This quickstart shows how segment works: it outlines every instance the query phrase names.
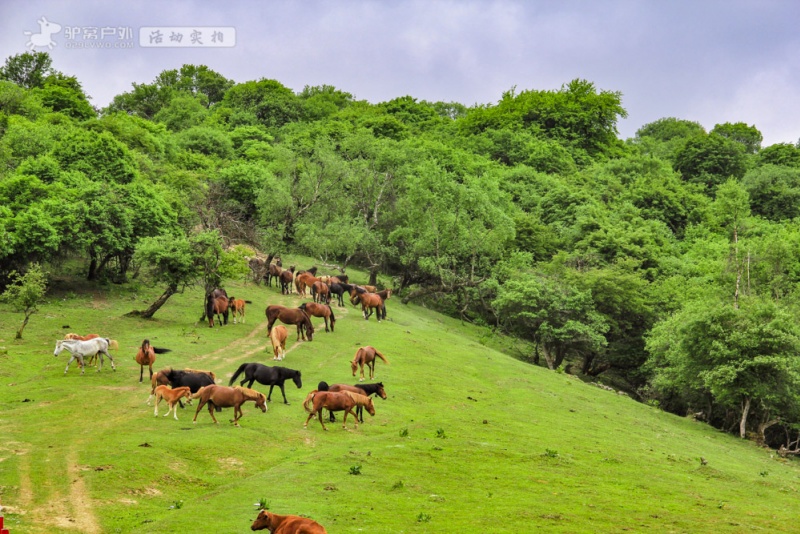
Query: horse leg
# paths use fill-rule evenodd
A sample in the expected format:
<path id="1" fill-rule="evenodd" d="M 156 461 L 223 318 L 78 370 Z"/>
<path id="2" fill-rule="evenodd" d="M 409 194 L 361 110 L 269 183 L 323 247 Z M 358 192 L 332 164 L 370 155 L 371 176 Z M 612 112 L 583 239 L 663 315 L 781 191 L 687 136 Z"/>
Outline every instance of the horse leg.
<path id="1" fill-rule="evenodd" d="M 154 408 L 154 416 L 158 417 L 158 409 L 161 399 L 160 397 L 156 399 L 156 400 Z"/>
<path id="2" fill-rule="evenodd" d="M 151 381 L 152 381 L 153 371 L 152 367 L 152 363 L 150 363 L 149 368 L 149 372 Z M 140 378 L 140 383 L 141 381 L 141 376 Z"/>
<path id="3" fill-rule="evenodd" d="M 284 399 L 284 403 L 287 405 L 289 405 L 289 404 L 285 396 L 284 385 L 282 381 L 279 385 L 282 395 Z"/>
<path id="4" fill-rule="evenodd" d="M 207 401 L 201 398 L 200 402 L 198 405 L 195 415 L 193 419 L 193 424 L 196 424 L 196 420 L 197 416 Z M 212 416 L 213 418 L 213 413 Z"/>
<path id="5" fill-rule="evenodd" d="M 171 409 L 172 407 L 174 418 L 176 421 L 178 420 L 177 415 L 177 402 L 175 402 L 174 404 L 173 402 Z"/>
<path id="6" fill-rule="evenodd" d="M 322 416 L 322 409 L 321 407 L 318 411 L 318 418 L 324 431 L 327 431 L 327 429 L 324 424 L 324 422 Z"/>
<path id="7" fill-rule="evenodd" d="M 215 405 L 212 401 L 208 401 L 208 410 L 211 416 L 214 423 L 218 425 L 218 422 L 215 417 L 214 412 Z"/>
<path id="8" fill-rule="evenodd" d="M 140 364 L 140 383 L 144 382 L 143 381 L 143 365 Z M 151 376 L 152 378 L 152 374 L 151 372 Z"/>
<path id="9" fill-rule="evenodd" d="M 325 331 L 328 332 L 329 332 L 328 323 L 328 317 L 324 317 L 325 325 Z"/>
<path id="10" fill-rule="evenodd" d="M 271 394 L 273 390 L 274 386 L 274 384 L 271 384 L 270 387 L 269 392 L 267 397 L 267 401 L 270 402 L 271 402 Z"/>
<path id="11" fill-rule="evenodd" d="M 106 351 L 102 351 L 97 353 L 100 357 L 100 367 L 102 367 L 103 361 L 103 355 L 105 355 L 110 361 L 111 367 L 112 365 L 112 370 L 115 371 L 115 364 L 113 359 L 110 354 Z"/>

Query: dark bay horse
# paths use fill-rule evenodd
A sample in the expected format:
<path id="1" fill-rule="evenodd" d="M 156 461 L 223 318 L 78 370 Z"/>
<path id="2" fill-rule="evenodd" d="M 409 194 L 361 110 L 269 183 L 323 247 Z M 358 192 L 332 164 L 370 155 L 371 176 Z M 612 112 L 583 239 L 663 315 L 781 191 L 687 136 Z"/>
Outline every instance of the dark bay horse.
<path id="1" fill-rule="evenodd" d="M 268 335 L 277 319 L 287 325 L 291 324 L 297 326 L 297 340 L 304 339 L 308 336 L 308 342 L 313 340 L 314 327 L 308 315 L 302 310 L 298 308 L 289 308 L 279 305 L 271 305 L 267 307 L 265 314 L 268 320 Z"/>
<path id="2" fill-rule="evenodd" d="M 149 339 L 144 339 L 135 357 L 135 361 L 140 365 L 140 384 L 143 380 L 143 367 L 148 365 L 151 381 L 153 376 L 153 365 L 156 360 L 156 354 L 163 354 L 171 351 L 170 349 L 154 347 L 150 345 Z"/>
<path id="3" fill-rule="evenodd" d="M 214 316 L 216 315 L 221 326 L 228 323 L 229 312 L 228 307 L 229 303 L 229 299 L 224 289 L 220 289 L 218 288 L 208 295 L 206 301 L 206 316 L 209 322 L 209 327 L 214 327 Z"/>
<path id="4" fill-rule="evenodd" d="M 254 390 L 237 386 L 233 387 L 210 385 L 202 388 L 196 393 L 192 394 L 192 399 L 200 399 L 193 421 L 195 424 L 197 416 L 204 405 L 208 403 L 208 409 L 214 423 L 218 423 L 214 414 L 214 408 L 234 407 L 234 419 L 230 420 L 235 426 L 239 426 L 238 421 L 243 416 L 241 405 L 248 401 L 254 401 L 257 408 L 261 409 L 262 413 L 267 411 L 266 400 L 264 394 Z"/>
<path id="5" fill-rule="evenodd" d="M 385 400 L 387 397 L 382 381 L 378 383 L 352 385 L 354 386 L 343 384 L 334 384 L 327 387 L 328 391 L 336 392 L 343 391 L 349 391 L 361 394 L 369 397 L 376 394 Z M 360 422 L 363 423 L 363 407 L 358 405 L 356 413 Z M 334 423 L 335 419 L 333 412 L 330 412 L 330 421 Z"/>
<path id="6" fill-rule="evenodd" d="M 364 365 L 367 365 L 369 371 L 370 379 L 374 379 L 374 368 L 376 356 L 382 359 L 385 363 L 390 364 L 384 355 L 383 355 L 372 346 L 366 346 L 358 349 L 352 362 L 351 363 L 351 368 L 354 378 L 356 375 L 357 370 L 360 365 L 360 381 L 364 381 Z"/>
<path id="7" fill-rule="evenodd" d="M 268 266 L 266 275 L 265 276 L 268 287 L 272 287 L 272 280 L 274 279 L 276 283 L 276 286 L 280 284 L 280 277 L 282 270 L 282 265 L 279 259 L 276 263 L 272 263 Z"/>
<path id="8" fill-rule="evenodd" d="M 307 425 L 311 418 L 316 414 L 324 430 L 326 430 L 322 416 L 322 408 L 332 411 L 345 411 L 344 415 L 343 428 L 346 428 L 346 420 L 348 413 L 353 415 L 355 422 L 355 428 L 358 429 L 358 420 L 353 409 L 360 404 L 366 407 L 368 412 L 374 416 L 375 412 L 372 400 L 368 397 L 347 391 L 339 392 L 319 391 L 315 390 L 310 393 L 304 401 L 303 405 L 309 415 L 303 427 L 307 429 Z"/>
<path id="9" fill-rule="evenodd" d="M 330 295 L 336 295 L 338 303 L 338 306 L 343 307 L 344 305 L 343 300 L 343 296 L 345 292 L 349 293 L 352 286 L 348 284 L 339 282 L 331 282 L 329 286 L 329 303 L 330 301 Z"/>
<path id="10" fill-rule="evenodd" d="M 312 298 L 315 302 L 326 304 L 330 304 L 330 290 L 329 286 L 325 283 L 321 281 L 315 281 L 311 286 L 311 290 L 310 290 Z"/>
<path id="11" fill-rule="evenodd" d="M 301 372 L 299 371 L 277 366 L 271 367 L 258 363 L 243 363 L 232 376 L 229 382 L 229 386 L 233 384 L 242 372 L 244 372 L 244 378 L 239 385 L 244 386 L 245 382 L 249 382 L 248 387 L 252 387 L 253 383 L 257 381 L 262 384 L 271 386 L 266 400 L 270 401 L 272 392 L 275 385 L 278 385 L 283 396 L 285 404 L 289 404 L 285 396 L 284 383 L 288 379 L 292 379 L 298 388 L 302 388 Z"/>
<path id="12" fill-rule="evenodd" d="M 305 312 L 309 316 L 320 317 L 324 318 L 325 324 L 325 331 L 329 332 L 328 323 L 330 318 L 330 332 L 333 332 L 336 319 L 334 313 L 329 305 L 311 302 L 309 303 L 304 303 L 298 308 Z"/>
<path id="13" fill-rule="evenodd" d="M 294 273 L 295 267 L 291 266 L 288 270 L 284 270 L 279 274 L 278 279 L 281 289 L 282 294 L 292 294 L 292 282 L 294 277 Z"/>

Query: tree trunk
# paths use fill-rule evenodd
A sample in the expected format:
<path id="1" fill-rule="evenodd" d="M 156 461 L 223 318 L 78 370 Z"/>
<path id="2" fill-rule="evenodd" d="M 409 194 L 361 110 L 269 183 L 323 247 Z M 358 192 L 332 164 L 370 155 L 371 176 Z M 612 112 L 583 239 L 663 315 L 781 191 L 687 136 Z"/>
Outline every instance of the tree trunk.
<path id="1" fill-rule="evenodd" d="M 166 302 L 171 296 L 177 292 L 177 287 L 173 286 L 169 286 L 165 291 L 150 307 L 143 311 L 134 311 L 129 313 L 128 315 L 137 316 L 148 319 L 153 317 L 153 316 Z"/>
<path id="2" fill-rule="evenodd" d="M 780 419 L 774 419 L 758 424 L 759 443 L 763 445 L 766 444 L 766 440 L 765 433 L 766 429 L 780 422 Z"/>
<path id="3" fill-rule="evenodd" d="M 24 328 L 25 328 L 29 321 L 30 313 L 26 313 L 23 323 L 17 331 L 15 337 L 15 339 L 22 339 L 22 335 Z"/>
<path id="4" fill-rule="evenodd" d="M 751 399 L 748 395 L 743 401 L 742 410 L 742 414 L 739 426 L 740 432 L 740 438 L 745 438 L 746 434 L 746 423 L 748 414 L 750 407 Z"/>
<path id="5" fill-rule="evenodd" d="M 93 255 L 92 255 L 89 266 L 88 270 L 87 279 L 91 281 L 96 279 L 97 271 L 97 258 Z"/>

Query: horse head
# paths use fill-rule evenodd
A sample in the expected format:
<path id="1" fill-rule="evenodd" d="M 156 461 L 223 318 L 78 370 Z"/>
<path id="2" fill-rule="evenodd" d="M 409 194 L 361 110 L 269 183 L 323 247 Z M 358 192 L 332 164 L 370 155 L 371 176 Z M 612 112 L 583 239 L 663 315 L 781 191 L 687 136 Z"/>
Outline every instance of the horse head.
<path id="1" fill-rule="evenodd" d="M 297 387 L 298 389 L 302 388 L 301 372 L 297 371 L 295 375 L 292 377 L 293 381 Z"/>
<path id="2" fill-rule="evenodd" d="M 143 354 L 147 354 L 150 348 L 150 343 L 149 339 L 144 339 L 141 346 L 141 350 Z"/>
<path id="3" fill-rule="evenodd" d="M 356 376 L 358 365 L 357 360 L 353 360 L 351 363 L 351 369 L 354 377 Z"/>
<path id="4" fill-rule="evenodd" d="M 375 411 L 373 402 L 371 398 L 366 398 L 368 399 L 366 403 L 365 402 L 365 406 L 368 412 L 371 416 L 375 416 Z"/>
<path id="5" fill-rule="evenodd" d="M 377 393 L 383 400 L 387 400 L 387 395 L 384 389 L 382 382 L 377 384 L 378 390 L 377 389 Z"/>
<path id="6" fill-rule="evenodd" d="M 256 407 L 261 409 L 264 414 L 267 410 L 266 401 L 266 397 L 263 393 L 259 393 L 257 398 L 253 400 L 255 400 Z"/>
<path id="7" fill-rule="evenodd" d="M 54 356 L 56 356 L 56 357 L 62 352 L 63 348 L 64 348 L 63 343 L 64 340 L 57 340 L 54 352 Z"/>

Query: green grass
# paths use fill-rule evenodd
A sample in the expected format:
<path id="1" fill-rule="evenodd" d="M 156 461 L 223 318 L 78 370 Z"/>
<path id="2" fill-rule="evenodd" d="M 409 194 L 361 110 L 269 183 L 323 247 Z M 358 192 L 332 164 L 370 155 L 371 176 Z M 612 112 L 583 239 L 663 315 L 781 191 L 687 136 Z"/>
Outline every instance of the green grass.
<path id="1" fill-rule="evenodd" d="M 679 418 L 564 375 L 528 365 L 493 349 L 504 344 L 480 329 L 394 299 L 387 302 L 389 321 L 366 321 L 355 308 L 336 309 L 336 333 L 318 329 L 313 342 L 296 344 L 282 365 L 303 371 L 303 389 L 287 382 L 288 407 L 276 389 L 266 415 L 246 403 L 240 429 L 228 424 L 228 409 L 215 427 L 205 409 L 193 426 L 194 407 L 179 411 L 179 420 L 153 416 L 147 381 L 140 385 L 133 356 L 143 337 L 174 352 L 160 355 L 155 368 L 185 366 L 212 369 L 225 384 L 242 361 L 272 362 L 263 309 L 269 304 L 301 302 L 269 288 L 240 283 L 227 283 L 228 294 L 255 302 L 247 307 L 247 323 L 212 329 L 196 322 L 202 312 L 200 291 L 174 296 L 152 321 L 124 317 L 125 312 L 146 307 L 160 291 L 139 286 L 86 288 L 74 281 L 63 281 L 52 290 L 47 305 L 32 318 L 21 342 L 12 338 L 22 316 L 0 306 L 0 500 L 10 532 L 247 532 L 261 503 L 275 513 L 309 515 L 333 533 L 517 532 L 795 532 L 800 468 L 766 450 L 688 419 Z M 315 419 L 304 429 L 303 397 L 321 381 L 355 383 L 348 366 L 358 346 L 375 345 L 391 362 L 376 364 L 376 380 L 384 381 L 389 399 L 375 401 L 377 414 L 356 429 L 342 430 L 340 417 L 325 433 Z M 96 332 L 118 340 L 117 371 L 88 369 L 83 377 L 75 365 L 64 375 L 67 354 L 53 358 L 54 341 L 68 332 Z"/>

